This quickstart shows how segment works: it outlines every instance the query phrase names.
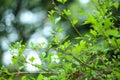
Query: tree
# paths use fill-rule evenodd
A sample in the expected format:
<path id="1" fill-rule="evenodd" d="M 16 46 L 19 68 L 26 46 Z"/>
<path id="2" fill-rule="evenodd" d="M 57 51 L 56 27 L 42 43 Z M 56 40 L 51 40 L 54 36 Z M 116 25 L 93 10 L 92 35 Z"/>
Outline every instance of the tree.
<path id="1" fill-rule="evenodd" d="M 114 10 L 117 12 L 119 9 L 119 5 L 118 1 L 110 0 L 92 0 L 91 4 L 95 6 L 94 8 L 95 10 L 92 15 L 91 13 L 87 14 L 87 18 L 83 23 L 83 25 L 89 25 L 90 27 L 87 32 L 83 34 L 79 31 L 79 27 L 75 27 L 79 25 L 81 26 L 79 23 L 79 18 L 77 17 L 71 17 L 75 14 L 64 6 L 67 2 L 67 0 L 57 0 L 56 2 L 52 0 L 52 3 L 54 7 L 53 9 L 49 11 L 48 16 L 54 26 L 54 28 L 52 32 L 51 40 L 47 45 L 49 46 L 45 47 L 42 47 L 47 44 L 45 43 L 41 43 L 37 45 L 31 42 L 29 47 L 26 46 L 29 44 L 25 44 L 21 42 L 23 41 L 12 43 L 10 51 L 13 56 L 12 61 L 12 66 L 15 68 L 14 71 L 11 71 L 7 68 L 3 66 L 1 68 L 0 74 L 1 76 L 2 74 L 1 79 L 14 79 L 19 76 L 21 80 L 25 80 L 29 79 L 36 80 L 36 79 L 41 80 L 81 80 L 87 79 L 91 80 L 118 79 L 120 78 L 120 73 L 119 68 L 120 64 L 119 59 L 120 61 L 120 32 L 119 23 L 116 21 L 119 21 L 119 14 L 114 14 Z M 64 37 L 63 39 L 59 40 L 61 36 L 56 36 L 57 34 L 62 32 L 65 28 L 61 28 L 60 25 L 64 22 L 62 21 L 67 21 L 71 26 L 76 33 L 75 37 L 70 40 L 69 36 Z M 37 64 L 33 62 L 37 59 L 33 56 L 30 57 L 26 60 L 25 50 L 34 50 L 37 54 L 38 52 L 38 57 L 42 61 Z M 26 64 L 30 64 L 36 68 L 36 72 L 27 72 L 24 70 L 26 66 Z M 85 12 L 82 9 L 80 15 Z M 58 4 L 62 6 L 63 6 L 63 8 L 59 7 Z"/>

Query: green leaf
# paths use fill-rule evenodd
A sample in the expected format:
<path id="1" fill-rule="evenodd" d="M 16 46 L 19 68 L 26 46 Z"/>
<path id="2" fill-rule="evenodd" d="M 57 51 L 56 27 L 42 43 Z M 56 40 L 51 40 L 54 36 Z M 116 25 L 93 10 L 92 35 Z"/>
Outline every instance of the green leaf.
<path id="1" fill-rule="evenodd" d="M 2 66 L 0 70 L 0 75 L 2 73 L 1 70 L 8 74 L 9 74 L 9 73 L 8 69 L 4 66 Z"/>
<path id="2" fill-rule="evenodd" d="M 64 9 L 63 12 L 65 15 L 70 16 L 71 14 L 70 10 L 68 10 Z"/>
<path id="3" fill-rule="evenodd" d="M 72 22 L 73 26 L 74 25 L 78 23 L 78 19 L 74 19 Z"/>
<path id="4" fill-rule="evenodd" d="M 46 55 L 46 53 L 44 52 L 42 52 L 40 57 L 44 58 Z"/>
<path id="5" fill-rule="evenodd" d="M 55 19 L 55 24 L 57 24 L 61 19 L 61 17 L 59 17 Z"/>
<path id="6" fill-rule="evenodd" d="M 116 71 L 113 71 L 113 75 L 114 73 L 119 79 L 120 77 L 120 72 Z"/>
<path id="7" fill-rule="evenodd" d="M 64 43 L 65 48 L 69 47 L 71 43 L 72 42 L 68 41 Z"/>
<path id="8" fill-rule="evenodd" d="M 28 59 L 32 62 L 36 59 L 32 56 L 32 57 Z"/>
<path id="9" fill-rule="evenodd" d="M 88 34 L 84 35 L 89 39 L 87 40 L 91 40 L 93 38 Z"/>
<path id="10" fill-rule="evenodd" d="M 86 45 L 86 41 L 82 40 L 81 39 L 80 44 L 81 48 L 87 48 L 85 47 Z"/>
<path id="11" fill-rule="evenodd" d="M 88 15 L 88 20 L 85 21 L 84 24 L 92 23 L 92 24 L 96 23 L 96 20 L 93 15 Z"/>
<path id="12" fill-rule="evenodd" d="M 120 39 L 117 39 L 117 42 L 120 47 Z"/>
<path id="13" fill-rule="evenodd" d="M 58 2 L 63 3 L 63 4 L 67 2 L 67 0 L 57 0 Z"/>
<path id="14" fill-rule="evenodd" d="M 33 77 L 28 78 L 31 80 L 37 80 Z"/>
<path id="15" fill-rule="evenodd" d="M 99 1 L 97 0 L 91 0 L 96 3 Z"/>
<path id="16" fill-rule="evenodd" d="M 116 36 L 118 36 L 119 32 L 118 31 L 113 29 L 108 29 L 110 30 L 106 30 L 106 32 L 105 32 L 107 36 L 111 35 Z"/>
<path id="17" fill-rule="evenodd" d="M 64 1 L 62 0 L 56 0 L 61 3 Z"/>
<path id="18" fill-rule="evenodd" d="M 97 34 L 98 33 L 94 30 L 90 29 L 90 33 L 94 35 L 95 37 Z"/>
<path id="19" fill-rule="evenodd" d="M 56 12 L 53 10 L 52 10 L 48 12 L 50 13 L 48 14 L 52 15 Z"/>
<path id="20" fill-rule="evenodd" d="M 56 38 L 55 38 L 52 40 L 56 43 L 59 43 L 59 40 Z"/>
<path id="21" fill-rule="evenodd" d="M 75 39 L 79 40 L 83 38 L 81 37 L 76 37 Z"/>
<path id="22" fill-rule="evenodd" d="M 118 1 L 117 1 L 113 4 L 116 9 L 118 9 L 119 5 Z"/>
<path id="23" fill-rule="evenodd" d="M 104 21 L 104 25 L 105 29 L 109 29 L 108 28 L 114 25 L 113 20 L 113 18 L 108 18 L 104 20 L 102 21 Z"/>
<path id="24" fill-rule="evenodd" d="M 20 66 L 19 69 L 20 70 L 24 69 L 26 67 L 24 66 Z"/>
<path id="25" fill-rule="evenodd" d="M 63 30 L 63 28 L 59 28 L 58 31 L 58 32 L 62 32 Z"/>
<path id="26" fill-rule="evenodd" d="M 27 77 L 26 76 L 22 76 L 21 80 L 27 80 Z"/>
<path id="27" fill-rule="evenodd" d="M 64 50 L 65 50 L 65 46 L 63 45 L 61 45 L 60 44 L 59 49 Z"/>
<path id="28" fill-rule="evenodd" d="M 48 17 L 53 24 L 55 21 L 55 20 L 52 15 L 48 14 Z"/>
<path id="29" fill-rule="evenodd" d="M 61 45 L 58 47 L 62 50 L 66 50 L 65 49 L 70 46 L 71 42 L 69 41 L 67 41 L 63 44 L 65 45 Z"/>
<path id="30" fill-rule="evenodd" d="M 30 46 L 33 48 L 35 46 L 33 42 L 30 42 Z"/>
<path id="31" fill-rule="evenodd" d="M 72 57 L 70 56 L 66 56 L 66 60 L 71 61 Z"/>
<path id="32" fill-rule="evenodd" d="M 15 65 L 16 64 L 18 60 L 18 56 L 13 56 L 12 61 Z"/>

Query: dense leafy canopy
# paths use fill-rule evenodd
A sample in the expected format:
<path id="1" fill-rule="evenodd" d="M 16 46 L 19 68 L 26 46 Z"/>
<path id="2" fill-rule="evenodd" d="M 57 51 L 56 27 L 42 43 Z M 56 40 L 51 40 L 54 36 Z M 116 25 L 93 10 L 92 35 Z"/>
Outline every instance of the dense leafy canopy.
<path id="1" fill-rule="evenodd" d="M 120 48 L 120 23 L 118 23 L 120 20 L 120 15 L 117 13 L 120 7 L 119 6 L 119 2 L 114 0 L 92 0 L 92 5 L 94 5 L 94 11 L 91 13 L 85 14 L 84 10 L 81 9 L 79 14 L 75 12 L 73 13 L 71 9 L 67 8 L 64 7 L 67 3 L 69 1 L 65 0 L 58 0 L 56 1 L 52 0 L 52 4 L 53 8 L 49 11 L 48 16 L 54 27 L 51 37 L 51 40 L 45 47 L 46 43 L 43 43 L 45 42 L 36 45 L 32 42 L 31 41 L 29 48 L 27 42 L 25 45 L 22 41 L 11 44 L 9 52 L 13 55 L 12 60 L 12 64 L 13 70 L 10 70 L 4 66 L 1 67 L 0 74 L 0 79 L 3 80 L 11 80 L 15 79 L 19 77 L 22 80 L 116 80 L 120 79 Z M 70 38 L 68 38 L 72 35 L 68 35 L 63 38 L 59 38 L 63 36 L 57 34 L 61 33 L 65 28 L 63 28 L 67 26 L 59 27 L 64 23 L 62 22 L 67 21 L 68 25 L 71 25 L 72 29 L 76 33 L 74 37 Z M 75 16 L 80 15 L 86 15 L 87 18 L 81 24 L 84 25 L 89 25 L 87 32 L 81 33 L 84 31 L 78 30 L 82 29 L 80 23 L 80 18 Z M 28 50 L 32 50 L 38 54 L 38 58 L 42 61 L 38 63 L 33 63 L 36 59 L 37 58 L 33 56 L 29 57 L 26 61 L 26 51 Z M 26 65 L 26 64 L 30 64 L 36 68 L 36 72 L 29 72 L 25 71 Z M 60 4 L 64 8 L 59 7 L 58 4 Z M 80 10 L 78 9 L 76 8 L 76 10 Z M 80 25 L 80 28 L 78 26 Z"/>

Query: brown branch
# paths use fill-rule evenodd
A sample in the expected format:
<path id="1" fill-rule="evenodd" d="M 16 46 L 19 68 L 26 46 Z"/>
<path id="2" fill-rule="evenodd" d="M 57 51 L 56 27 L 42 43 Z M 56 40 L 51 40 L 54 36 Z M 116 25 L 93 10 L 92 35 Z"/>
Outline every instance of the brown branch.
<path id="1" fill-rule="evenodd" d="M 57 72 L 15 72 L 16 75 L 29 74 L 50 74 L 59 75 L 61 73 Z"/>
<path id="2" fill-rule="evenodd" d="M 7 72 L 0 70 L 0 74 L 2 75 L 6 74 L 6 76 L 10 76 L 15 75 L 16 76 L 28 74 L 43 74 L 43 75 L 47 74 L 56 75 L 60 75 L 60 72 L 19 72 L 21 71 L 17 72 Z"/>

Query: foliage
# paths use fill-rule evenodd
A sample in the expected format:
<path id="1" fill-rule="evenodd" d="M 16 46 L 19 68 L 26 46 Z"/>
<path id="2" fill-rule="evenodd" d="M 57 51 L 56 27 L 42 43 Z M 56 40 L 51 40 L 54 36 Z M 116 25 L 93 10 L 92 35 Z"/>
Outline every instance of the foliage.
<path id="1" fill-rule="evenodd" d="M 1 79 L 4 80 L 9 80 L 13 79 L 17 76 L 22 75 L 20 80 L 72 80 L 118 80 L 120 77 L 120 73 L 119 69 L 120 63 L 120 30 L 119 26 L 115 26 L 116 17 L 118 15 L 113 15 L 112 9 L 113 7 L 117 10 L 119 6 L 119 5 L 118 1 L 114 2 L 114 0 L 93 0 L 93 3 L 96 7 L 96 11 L 92 14 L 88 14 L 87 19 L 83 24 L 87 24 L 91 23 L 91 28 L 89 32 L 83 35 L 82 36 L 80 32 L 79 31 L 75 26 L 79 22 L 77 18 L 75 19 L 71 19 L 70 17 L 72 14 L 69 9 L 63 9 L 62 11 L 57 7 L 56 3 L 52 0 L 53 1 L 54 9 L 50 10 L 48 16 L 55 27 L 59 24 L 62 18 L 66 19 L 72 26 L 72 27 L 76 32 L 78 35 L 78 37 L 75 37 L 76 42 L 71 42 L 73 41 L 68 40 L 68 37 L 66 37 L 62 40 L 59 40 L 57 35 L 56 37 L 56 33 L 59 33 L 63 30 L 58 27 L 56 32 L 55 30 L 53 35 L 52 36 L 52 41 L 50 42 L 49 43 L 47 48 L 42 48 L 41 46 L 45 45 L 44 44 L 40 44 L 36 46 L 32 43 L 31 42 L 31 47 L 27 48 L 33 50 L 34 50 L 39 53 L 39 57 L 42 61 L 42 64 L 32 64 L 32 62 L 36 59 L 32 56 L 29 60 L 33 66 L 34 66 L 40 70 L 37 72 L 24 72 L 25 64 L 30 63 L 25 60 L 26 55 L 24 53 L 26 49 L 26 44 L 22 44 L 22 42 L 17 42 L 12 45 L 10 51 L 13 56 L 12 63 L 15 67 L 15 71 L 11 72 L 6 68 L 4 66 L 1 68 L 0 75 L 2 75 Z M 65 4 L 68 0 L 56 0 L 61 4 Z M 32 77 L 28 75 L 23 75 L 25 74 L 29 74 L 38 75 L 33 77 Z"/>

